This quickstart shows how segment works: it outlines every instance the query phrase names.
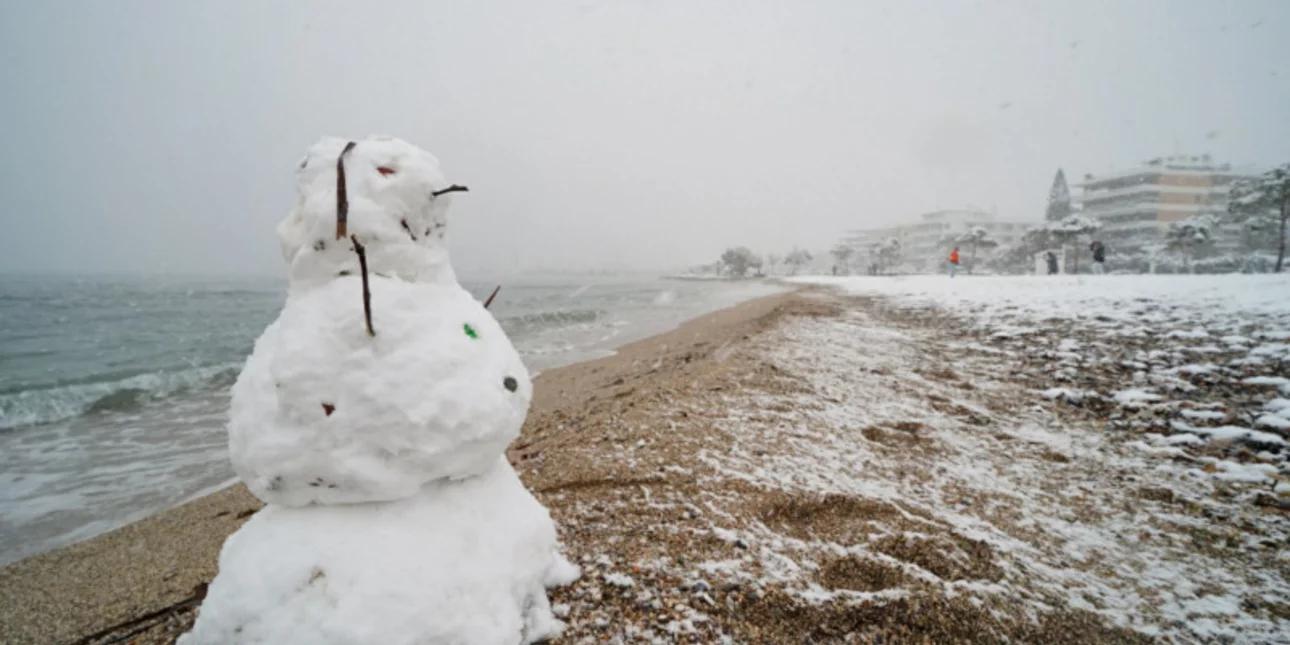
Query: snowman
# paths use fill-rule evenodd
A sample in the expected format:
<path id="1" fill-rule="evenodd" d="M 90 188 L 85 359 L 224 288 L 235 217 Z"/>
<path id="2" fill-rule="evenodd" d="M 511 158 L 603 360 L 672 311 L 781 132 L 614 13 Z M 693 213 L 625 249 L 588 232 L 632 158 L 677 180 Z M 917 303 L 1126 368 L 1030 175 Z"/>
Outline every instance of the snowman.
<path id="1" fill-rule="evenodd" d="M 197 622 L 180 645 L 250 644 L 521 645 L 553 638 L 564 626 L 552 615 L 546 589 L 572 582 L 580 572 L 559 554 L 554 524 L 545 508 L 525 489 L 503 453 L 517 435 L 531 400 L 532 386 L 523 363 L 493 316 L 457 283 L 446 250 L 446 214 L 453 191 L 432 155 L 396 138 L 374 137 L 355 142 L 327 137 L 312 147 L 297 168 L 298 203 L 277 231 L 290 270 L 290 289 L 283 310 L 256 343 L 232 391 L 229 434 L 231 460 L 237 474 L 266 506 L 227 540 Z"/>

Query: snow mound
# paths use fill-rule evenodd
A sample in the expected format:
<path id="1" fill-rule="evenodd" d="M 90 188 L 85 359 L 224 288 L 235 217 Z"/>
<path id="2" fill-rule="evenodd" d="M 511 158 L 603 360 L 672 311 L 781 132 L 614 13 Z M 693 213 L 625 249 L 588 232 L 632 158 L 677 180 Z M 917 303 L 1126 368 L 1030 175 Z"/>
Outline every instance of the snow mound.
<path id="1" fill-rule="evenodd" d="M 1278 376 L 1257 376 L 1243 379 L 1243 384 L 1262 386 L 1273 386 L 1278 388 L 1280 392 L 1290 395 L 1290 378 Z"/>
<path id="2" fill-rule="evenodd" d="M 564 626 L 551 612 L 545 588 L 576 578 L 578 570 L 556 551 L 556 531 L 547 511 L 529 494 L 506 461 L 499 458 L 488 473 L 459 482 L 440 481 L 426 486 L 416 497 L 385 503 L 299 508 L 268 505 L 227 541 L 220 557 L 220 574 L 211 585 L 195 630 L 179 639 L 179 645 L 272 643 L 420 645 L 425 644 L 517 645 L 538 642 L 558 635 Z"/>
<path id="3" fill-rule="evenodd" d="M 1238 426 L 1225 425 L 1211 428 L 1196 427 L 1189 429 L 1195 433 L 1208 435 L 1213 439 L 1219 441 L 1235 441 L 1242 440 L 1247 442 L 1277 446 L 1288 446 L 1286 440 L 1275 434 L 1255 430 Z"/>
<path id="4" fill-rule="evenodd" d="M 1117 392 L 1112 396 L 1119 404 L 1128 407 L 1140 406 L 1147 403 L 1160 401 L 1163 397 L 1146 389 L 1140 388 L 1132 388 Z"/>
<path id="5" fill-rule="evenodd" d="M 321 286 L 291 294 L 278 320 L 260 338 L 233 388 L 229 430 L 231 463 L 252 492 L 267 503 L 293 506 L 391 500 L 414 495 L 422 484 L 441 478 L 460 478 L 487 470 L 518 434 L 532 397 L 532 385 L 522 361 L 497 322 L 468 292 L 456 285 L 423 284 L 372 276 L 370 286 L 374 336 L 369 336 L 365 324 L 360 277 L 341 277 Z"/>
<path id="6" fill-rule="evenodd" d="M 346 236 L 337 237 L 337 212 L 338 162 L 349 141 L 332 137 L 324 138 L 308 150 L 297 171 L 298 203 L 278 228 L 279 242 L 293 282 L 325 282 L 344 270 L 357 274 L 360 265 L 348 236 L 353 235 L 370 248 L 368 263 L 373 272 L 415 281 L 456 283 L 446 249 L 446 214 L 451 202 L 451 193 L 434 194 L 450 187 L 435 156 L 398 138 L 373 136 L 360 141 L 344 156 L 345 182 L 348 207 Z"/>

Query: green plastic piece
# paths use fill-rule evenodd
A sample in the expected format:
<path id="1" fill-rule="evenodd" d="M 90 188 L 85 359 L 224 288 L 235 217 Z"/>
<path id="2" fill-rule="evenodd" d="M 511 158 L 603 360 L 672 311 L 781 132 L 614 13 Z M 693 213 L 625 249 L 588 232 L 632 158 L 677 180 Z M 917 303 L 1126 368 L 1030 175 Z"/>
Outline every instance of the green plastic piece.
<path id="1" fill-rule="evenodd" d="M 477 339 L 478 335 L 474 328 L 468 323 L 463 324 L 463 330 L 466 335 L 472 339 Z"/>

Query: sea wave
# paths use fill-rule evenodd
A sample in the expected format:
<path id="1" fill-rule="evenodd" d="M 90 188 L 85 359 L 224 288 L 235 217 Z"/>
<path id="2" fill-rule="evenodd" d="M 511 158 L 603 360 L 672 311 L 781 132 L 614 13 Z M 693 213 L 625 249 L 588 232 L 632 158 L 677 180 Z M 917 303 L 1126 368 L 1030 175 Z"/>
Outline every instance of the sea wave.
<path id="1" fill-rule="evenodd" d="M 599 309 L 568 309 L 562 310 L 536 312 L 506 317 L 502 318 L 499 322 L 508 332 L 527 331 L 596 322 L 606 316 L 607 312 Z"/>
<path id="2" fill-rule="evenodd" d="M 84 415 L 105 414 L 137 410 L 150 402 L 197 389 L 209 390 L 227 388 L 235 379 L 241 364 L 231 363 L 189 368 L 180 370 L 151 372 L 122 379 L 68 385 L 0 394 L 0 430 L 11 430 L 29 426 L 56 422 Z"/>

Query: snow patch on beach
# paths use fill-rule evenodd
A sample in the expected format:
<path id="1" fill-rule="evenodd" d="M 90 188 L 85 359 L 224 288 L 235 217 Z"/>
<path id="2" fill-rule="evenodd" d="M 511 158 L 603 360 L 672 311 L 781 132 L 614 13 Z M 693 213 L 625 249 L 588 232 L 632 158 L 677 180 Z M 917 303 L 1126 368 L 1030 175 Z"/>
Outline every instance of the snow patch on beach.
<path id="1" fill-rule="evenodd" d="M 892 334 L 881 321 L 856 311 L 839 318 L 797 318 L 764 340 L 763 350 L 777 369 L 801 381 L 810 391 L 795 395 L 750 391 L 719 426 L 730 437 L 729 449 L 700 455 L 723 476 L 826 505 L 848 529 L 800 531 L 787 520 L 765 522 L 740 535 L 758 559 L 734 565 L 741 574 L 792 586 L 801 599 L 823 601 L 848 595 L 817 583 L 822 563 L 842 555 L 872 562 L 955 593 L 998 594 L 1026 603 L 1036 613 L 1061 609 L 1091 611 L 1118 625 L 1176 642 L 1203 640 L 1273 643 L 1290 630 L 1283 599 L 1290 596 L 1284 556 L 1290 524 L 1285 513 L 1266 509 L 1289 494 L 1286 440 L 1277 427 L 1290 409 L 1281 381 L 1265 363 L 1230 364 L 1281 350 L 1266 344 L 1290 313 L 1286 276 L 1220 276 L 1197 281 L 1145 278 L 1142 282 L 1014 279 L 807 279 L 864 295 L 881 295 L 894 310 L 947 313 L 990 351 L 913 329 Z M 998 356 L 1023 356 L 1035 378 L 1044 379 L 1030 404 L 1017 388 L 1015 369 Z M 1236 408 L 1237 392 L 1262 387 L 1269 394 L 1248 410 Z M 943 558 L 928 556 L 924 545 L 936 545 Z M 1247 425 L 1230 422 L 1256 412 Z"/>

